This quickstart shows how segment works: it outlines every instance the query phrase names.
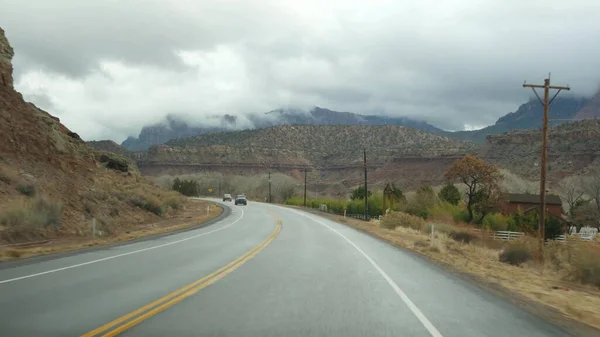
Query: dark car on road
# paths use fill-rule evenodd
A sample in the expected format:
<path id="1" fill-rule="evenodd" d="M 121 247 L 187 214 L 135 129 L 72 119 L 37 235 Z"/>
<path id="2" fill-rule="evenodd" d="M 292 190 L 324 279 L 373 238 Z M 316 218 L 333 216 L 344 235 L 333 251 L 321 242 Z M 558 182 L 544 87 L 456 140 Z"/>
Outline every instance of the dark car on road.
<path id="1" fill-rule="evenodd" d="M 223 201 L 230 201 L 230 202 L 232 201 L 232 197 L 231 194 L 224 194 Z"/>
<path id="2" fill-rule="evenodd" d="M 243 195 L 238 195 L 235 200 L 235 205 L 247 205 L 247 200 L 245 196 Z"/>

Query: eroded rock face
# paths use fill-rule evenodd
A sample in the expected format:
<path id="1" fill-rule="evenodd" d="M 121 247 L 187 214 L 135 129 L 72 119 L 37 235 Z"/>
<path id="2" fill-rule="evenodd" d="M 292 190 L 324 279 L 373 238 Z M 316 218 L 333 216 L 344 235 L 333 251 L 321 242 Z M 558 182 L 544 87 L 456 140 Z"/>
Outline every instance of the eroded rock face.
<path id="1" fill-rule="evenodd" d="M 6 86 L 12 88 L 13 86 L 13 78 L 12 76 L 13 70 L 11 61 L 14 55 L 14 51 L 10 45 L 5 35 L 4 30 L 0 27 L 0 86 Z"/>

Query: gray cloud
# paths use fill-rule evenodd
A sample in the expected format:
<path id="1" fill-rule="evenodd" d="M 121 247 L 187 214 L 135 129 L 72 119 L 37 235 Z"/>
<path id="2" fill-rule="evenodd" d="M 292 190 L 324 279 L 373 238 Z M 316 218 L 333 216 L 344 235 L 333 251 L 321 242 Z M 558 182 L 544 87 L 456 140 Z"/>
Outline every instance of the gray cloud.
<path id="1" fill-rule="evenodd" d="M 539 82 L 552 70 L 554 83 L 572 85 L 574 95 L 590 95 L 597 90 L 600 78 L 600 50 L 595 43 L 600 37 L 600 3 L 584 0 L 570 2 L 497 0 L 475 3 L 467 0 L 402 2 L 388 0 L 366 1 L 351 0 L 307 1 L 262 0 L 233 2 L 212 0 L 196 1 L 149 2 L 140 0 L 91 2 L 56 0 L 50 5 L 46 0 L 5 0 L 0 5 L 0 20 L 15 50 L 16 87 L 35 103 L 44 104 L 66 124 L 87 139 L 111 138 L 120 141 L 128 135 L 137 135 L 142 125 L 159 121 L 170 113 L 183 113 L 196 122 L 212 121 L 208 116 L 227 113 L 234 115 L 271 110 L 280 107 L 310 107 L 316 105 L 336 110 L 369 113 L 375 112 L 424 119 L 447 129 L 489 124 L 517 107 L 532 95 L 521 86 L 524 80 Z"/>

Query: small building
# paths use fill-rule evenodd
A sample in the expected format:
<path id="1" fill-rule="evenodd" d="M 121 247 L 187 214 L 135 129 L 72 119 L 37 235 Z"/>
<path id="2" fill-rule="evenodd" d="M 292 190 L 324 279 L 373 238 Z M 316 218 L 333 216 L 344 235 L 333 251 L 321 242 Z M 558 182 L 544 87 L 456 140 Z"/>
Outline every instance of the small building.
<path id="1" fill-rule="evenodd" d="M 540 195 L 534 194 L 515 194 L 509 193 L 503 195 L 500 202 L 500 211 L 507 215 L 518 213 L 519 206 L 524 213 L 526 213 L 539 210 L 540 204 Z M 561 217 L 563 213 L 562 201 L 558 195 L 548 194 L 546 196 L 546 212 L 557 217 Z"/>

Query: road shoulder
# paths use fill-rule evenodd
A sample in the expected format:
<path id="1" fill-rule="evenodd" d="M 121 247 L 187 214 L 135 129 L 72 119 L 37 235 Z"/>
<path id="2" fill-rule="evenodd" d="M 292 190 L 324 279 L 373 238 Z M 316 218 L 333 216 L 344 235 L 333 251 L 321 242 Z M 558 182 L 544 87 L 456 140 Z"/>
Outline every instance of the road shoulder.
<path id="1" fill-rule="evenodd" d="M 392 240 L 370 227 L 367 222 L 361 220 L 349 218 L 343 218 L 338 215 L 321 212 L 316 210 L 293 206 L 284 206 L 286 207 L 303 211 L 319 216 L 356 230 L 380 241 L 402 250 L 431 263 L 439 268 L 456 276 L 460 279 L 474 286 L 495 296 L 506 300 L 529 313 L 542 319 L 558 327 L 575 336 L 591 337 L 600 335 L 600 330 L 566 315 L 555 308 L 542 302 L 535 301 L 513 290 L 509 289 L 494 281 L 460 269 L 453 265 L 444 261 L 439 260 L 420 251 Z"/>

